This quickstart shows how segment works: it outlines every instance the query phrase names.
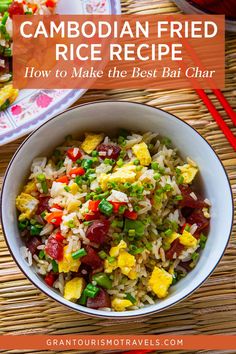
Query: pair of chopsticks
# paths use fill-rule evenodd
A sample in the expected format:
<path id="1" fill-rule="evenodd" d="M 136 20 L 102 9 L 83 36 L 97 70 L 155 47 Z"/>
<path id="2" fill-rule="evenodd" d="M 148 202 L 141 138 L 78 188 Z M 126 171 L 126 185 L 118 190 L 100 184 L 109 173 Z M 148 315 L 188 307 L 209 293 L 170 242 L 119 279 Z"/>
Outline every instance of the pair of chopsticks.
<path id="1" fill-rule="evenodd" d="M 203 89 L 196 89 L 196 91 L 199 96 L 211 114 L 213 118 L 235 151 L 236 151 L 236 137 L 230 129 L 226 123 L 221 115 L 216 108 L 213 103 Z M 212 91 L 215 95 L 219 101 L 233 123 L 235 127 L 236 125 L 236 113 L 230 105 L 229 103 L 223 94 L 219 89 L 213 89 Z"/>

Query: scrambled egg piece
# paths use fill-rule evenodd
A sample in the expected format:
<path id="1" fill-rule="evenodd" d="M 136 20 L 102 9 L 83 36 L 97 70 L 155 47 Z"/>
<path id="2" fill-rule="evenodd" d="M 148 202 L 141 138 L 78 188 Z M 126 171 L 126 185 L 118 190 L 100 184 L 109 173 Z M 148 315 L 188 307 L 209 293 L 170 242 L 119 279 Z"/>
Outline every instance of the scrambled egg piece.
<path id="1" fill-rule="evenodd" d="M 108 174 L 102 173 L 99 178 L 99 182 L 103 190 L 106 190 L 108 182 L 124 183 L 127 182 L 131 183 L 135 182 L 136 178 L 136 166 L 132 165 L 124 165 L 124 166 L 120 168 L 115 172 L 111 174 Z"/>
<path id="2" fill-rule="evenodd" d="M 148 148 L 147 144 L 144 142 L 137 144 L 132 147 L 133 152 L 138 159 L 140 160 L 140 164 L 144 166 L 148 166 L 151 162 L 151 157 Z"/>
<path id="3" fill-rule="evenodd" d="M 71 253 L 67 253 L 68 246 L 65 246 L 63 250 L 63 258 L 62 260 L 58 262 L 58 266 L 59 272 L 63 272 L 66 273 L 70 271 L 77 272 L 79 268 L 81 263 L 79 259 L 75 260 L 72 257 Z"/>
<path id="4" fill-rule="evenodd" d="M 29 194 L 30 194 L 37 191 L 37 187 L 35 182 L 36 181 L 32 180 L 26 184 L 23 190 L 24 193 Z"/>
<path id="5" fill-rule="evenodd" d="M 184 230 L 182 235 L 180 236 L 179 240 L 181 244 L 187 247 L 195 247 L 197 244 L 197 240 L 192 234 L 185 230 Z"/>
<path id="6" fill-rule="evenodd" d="M 184 183 L 189 184 L 192 182 L 196 175 L 198 171 L 198 168 L 193 166 L 189 164 L 184 164 L 183 166 L 179 166 L 177 167 L 181 172 L 182 177 L 183 175 Z"/>
<path id="7" fill-rule="evenodd" d="M 78 210 L 79 206 L 81 205 L 81 201 L 77 200 L 72 200 L 74 201 L 70 201 L 67 206 L 67 208 L 66 208 L 69 213 L 74 212 L 77 210 Z"/>
<path id="8" fill-rule="evenodd" d="M 128 248 L 127 247 L 127 245 L 125 241 L 121 240 L 119 244 L 118 245 L 111 248 L 109 253 L 111 257 L 117 257 L 119 255 L 120 251 L 120 250 Z"/>
<path id="9" fill-rule="evenodd" d="M 167 296 L 168 294 L 168 290 L 171 284 L 173 279 L 171 275 L 168 272 L 163 269 L 158 267 L 154 267 L 154 269 L 148 283 L 152 290 L 157 296 L 159 298 L 163 298 Z"/>
<path id="10" fill-rule="evenodd" d="M 126 275 L 127 276 L 131 279 L 133 280 L 137 278 L 137 273 L 135 270 L 136 260 L 134 256 L 125 251 L 127 247 L 127 245 L 125 241 L 121 240 L 119 244 L 116 246 L 111 248 L 109 253 L 111 257 L 115 257 L 116 259 L 112 262 L 111 263 L 107 260 L 105 260 L 104 266 L 106 274 L 107 273 L 112 273 L 112 271 L 118 268 L 120 268 L 122 274 Z"/>
<path id="11" fill-rule="evenodd" d="M 100 134 L 86 133 L 85 135 L 85 139 L 82 144 L 81 147 L 87 154 L 89 154 L 101 143 L 104 138 L 104 134 Z"/>
<path id="12" fill-rule="evenodd" d="M 34 214 L 37 208 L 39 201 L 35 198 L 29 194 L 22 192 L 16 199 L 16 206 L 17 208 L 21 213 L 19 217 L 20 222 L 21 221 L 25 219 L 30 219 Z"/>
<path id="13" fill-rule="evenodd" d="M 175 232 L 173 232 L 170 236 L 164 237 L 163 242 L 164 247 L 169 247 L 173 241 L 174 242 L 178 237 L 182 236 L 181 235 Z"/>
<path id="14" fill-rule="evenodd" d="M 0 107 L 4 105 L 7 101 L 9 101 L 9 105 L 14 102 L 18 95 L 19 91 L 20 90 L 14 89 L 12 84 L 10 84 L 5 86 L 0 90 Z M 6 106 L 8 106 L 7 104 Z"/>
<path id="15" fill-rule="evenodd" d="M 126 299 L 116 298 L 114 298 L 111 303 L 113 309 L 117 311 L 123 311 L 128 307 L 129 307 L 133 305 L 131 301 Z"/>
<path id="16" fill-rule="evenodd" d="M 64 298 L 70 301 L 76 302 L 81 296 L 83 290 L 85 286 L 85 280 L 82 278 L 76 277 L 69 281 L 65 284 L 64 293 Z"/>

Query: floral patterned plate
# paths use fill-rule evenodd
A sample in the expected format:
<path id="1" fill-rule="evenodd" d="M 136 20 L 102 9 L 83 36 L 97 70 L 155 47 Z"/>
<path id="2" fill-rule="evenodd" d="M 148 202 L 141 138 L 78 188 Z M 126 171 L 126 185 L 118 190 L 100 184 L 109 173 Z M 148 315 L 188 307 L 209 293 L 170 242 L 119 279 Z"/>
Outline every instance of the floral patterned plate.
<path id="1" fill-rule="evenodd" d="M 27 134 L 52 117 L 66 109 L 81 97 L 87 90 L 82 89 L 80 90 L 22 90 L 19 95 L 18 99 L 6 110 L 0 113 L 0 145 L 3 145 L 23 136 Z M 120 14 L 120 0 L 59 0 L 57 8 L 57 13 L 62 14 Z"/>

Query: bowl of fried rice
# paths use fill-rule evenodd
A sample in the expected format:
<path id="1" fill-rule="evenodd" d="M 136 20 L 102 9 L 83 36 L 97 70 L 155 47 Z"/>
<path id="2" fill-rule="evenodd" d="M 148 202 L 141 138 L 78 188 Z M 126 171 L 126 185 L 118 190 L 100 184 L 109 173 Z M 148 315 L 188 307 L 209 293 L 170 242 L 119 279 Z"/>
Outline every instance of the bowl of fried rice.
<path id="1" fill-rule="evenodd" d="M 186 298 L 202 284 L 217 266 L 227 246 L 231 231 L 233 218 L 233 206 L 231 189 L 227 175 L 219 159 L 207 141 L 187 123 L 162 110 L 141 104 L 118 101 L 104 101 L 85 104 L 71 109 L 51 119 L 36 130 L 24 141 L 11 160 L 4 179 L 1 201 L 1 219 L 6 240 L 13 257 L 24 274 L 43 292 L 60 303 L 88 315 L 117 318 L 142 316 L 164 310 Z"/>

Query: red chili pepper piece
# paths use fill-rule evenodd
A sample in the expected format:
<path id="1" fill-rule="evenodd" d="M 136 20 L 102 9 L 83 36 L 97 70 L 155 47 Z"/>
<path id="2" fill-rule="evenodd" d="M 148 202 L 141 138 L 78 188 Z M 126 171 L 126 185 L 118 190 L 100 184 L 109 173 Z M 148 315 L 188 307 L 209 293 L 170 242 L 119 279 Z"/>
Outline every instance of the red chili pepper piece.
<path id="1" fill-rule="evenodd" d="M 105 220 L 97 220 L 93 221 L 92 225 L 89 226 L 86 233 L 87 238 L 92 242 L 99 245 L 105 242 L 106 235 L 109 229 L 110 224 L 108 220 L 104 219 Z"/>
<path id="2" fill-rule="evenodd" d="M 54 282 L 55 282 L 56 278 L 55 274 L 54 274 L 51 272 L 49 272 L 45 277 L 45 279 L 44 279 L 47 285 L 50 285 L 48 286 L 52 287 Z"/>
<path id="3" fill-rule="evenodd" d="M 60 225 L 62 221 L 63 211 L 55 211 L 57 212 L 53 212 L 47 216 L 46 215 L 46 220 L 47 222 L 52 224 L 56 226 L 56 227 L 60 226 Z"/>
<path id="4" fill-rule="evenodd" d="M 87 301 L 87 307 L 95 309 L 102 308 L 110 308 L 111 306 L 111 300 L 109 295 L 104 289 L 100 288 L 100 290 L 96 297 L 94 298 L 88 298 Z"/>
<path id="5" fill-rule="evenodd" d="M 49 209 L 54 209 L 63 210 L 63 208 L 61 206 L 57 204 L 53 204 L 51 208 Z"/>
<path id="6" fill-rule="evenodd" d="M 91 199 L 89 202 L 89 206 L 88 206 L 90 211 L 95 212 L 99 211 L 98 207 L 100 203 L 100 200 L 92 201 Z"/>
<path id="7" fill-rule="evenodd" d="M 177 240 L 174 240 L 172 244 L 170 249 L 165 253 L 167 259 L 173 259 L 173 255 L 176 253 L 177 257 L 184 249 L 184 247 L 179 241 L 179 239 L 175 239 Z"/>
<path id="8" fill-rule="evenodd" d="M 68 184 L 69 182 L 69 180 L 67 176 L 65 175 L 63 176 L 62 176 L 56 179 L 56 183 L 57 182 Z"/>
<path id="9" fill-rule="evenodd" d="M 124 214 L 125 217 L 132 220 L 136 220 L 138 216 L 137 212 L 133 211 L 126 210 Z"/>
<path id="10" fill-rule="evenodd" d="M 70 170 L 69 175 L 72 176 L 72 175 L 81 176 L 85 174 L 86 173 L 85 169 L 81 168 L 83 167 L 77 167 L 79 168 L 74 168 Z"/>
<path id="11" fill-rule="evenodd" d="M 77 152 L 77 148 L 70 148 L 72 149 L 68 149 L 67 154 L 68 157 L 74 162 L 79 159 L 82 155 L 80 151 L 78 150 Z"/>
<path id="12" fill-rule="evenodd" d="M 57 240 L 57 239 L 52 236 L 51 235 L 48 239 L 48 242 L 45 248 L 45 252 L 52 258 L 59 261 L 63 259 L 63 244 Z"/>
<path id="13" fill-rule="evenodd" d="M 101 144 L 97 147 L 97 151 L 99 152 L 103 152 L 104 154 L 98 156 L 102 159 L 108 158 L 110 159 L 117 160 L 117 159 L 119 156 L 121 149 L 119 146 L 111 144 Z"/>
<path id="14" fill-rule="evenodd" d="M 9 8 L 8 10 L 10 18 L 13 18 L 14 15 L 24 15 L 24 11 L 23 4 L 18 2 L 12 2 L 12 3 Z"/>
<path id="15" fill-rule="evenodd" d="M 89 266 L 94 270 L 98 269 L 103 268 L 103 262 L 99 256 L 98 256 L 96 252 L 92 247 L 88 246 L 86 249 L 87 255 L 80 258 L 81 263 L 83 263 Z"/>

